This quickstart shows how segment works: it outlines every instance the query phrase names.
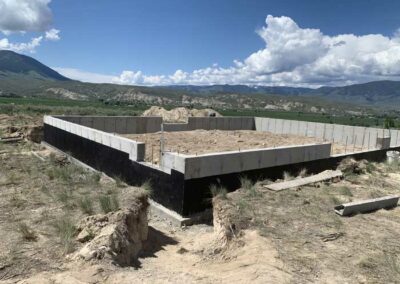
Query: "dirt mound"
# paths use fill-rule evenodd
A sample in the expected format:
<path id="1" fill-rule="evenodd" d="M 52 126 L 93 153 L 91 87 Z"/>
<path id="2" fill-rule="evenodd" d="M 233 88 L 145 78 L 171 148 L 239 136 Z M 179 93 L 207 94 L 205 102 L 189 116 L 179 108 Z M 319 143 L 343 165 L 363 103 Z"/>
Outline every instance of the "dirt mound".
<path id="1" fill-rule="evenodd" d="M 154 116 L 161 116 L 165 122 L 187 122 L 189 117 L 219 117 L 222 115 L 214 110 L 210 109 L 189 109 L 184 107 L 180 107 L 173 109 L 169 111 L 162 107 L 152 106 L 151 108 L 145 111 L 142 115 L 147 117 Z"/>
<path id="2" fill-rule="evenodd" d="M 78 259 L 83 259 L 87 261 L 96 260 L 102 260 L 124 266 L 133 264 L 142 248 L 143 243 L 147 238 L 148 232 L 147 209 L 148 206 L 147 197 L 142 199 L 140 203 L 132 203 L 131 207 L 103 215 L 101 214 L 87 217 L 82 220 L 78 227 L 79 234 L 76 239 L 80 242 L 86 243 L 84 247 L 79 250 L 75 256 Z"/>

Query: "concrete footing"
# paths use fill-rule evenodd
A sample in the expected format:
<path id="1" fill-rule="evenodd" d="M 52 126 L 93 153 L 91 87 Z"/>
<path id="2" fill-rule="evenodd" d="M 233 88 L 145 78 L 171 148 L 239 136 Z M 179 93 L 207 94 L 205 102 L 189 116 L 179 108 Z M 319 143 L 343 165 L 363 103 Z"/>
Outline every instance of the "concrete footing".
<path id="1" fill-rule="evenodd" d="M 180 227 L 185 226 L 189 226 L 197 224 L 212 223 L 212 209 L 206 209 L 205 211 L 192 215 L 188 217 L 184 217 L 177 213 L 171 210 L 152 200 L 149 200 L 150 206 L 150 216 L 160 218 L 165 220 L 175 226 L 179 226 Z"/>
<path id="2" fill-rule="evenodd" d="M 389 196 L 385 197 L 360 201 L 348 203 L 337 206 L 334 208 L 336 213 L 342 216 L 350 216 L 359 213 L 365 213 L 375 211 L 381 209 L 388 209 L 396 207 L 398 203 L 399 196 Z"/>

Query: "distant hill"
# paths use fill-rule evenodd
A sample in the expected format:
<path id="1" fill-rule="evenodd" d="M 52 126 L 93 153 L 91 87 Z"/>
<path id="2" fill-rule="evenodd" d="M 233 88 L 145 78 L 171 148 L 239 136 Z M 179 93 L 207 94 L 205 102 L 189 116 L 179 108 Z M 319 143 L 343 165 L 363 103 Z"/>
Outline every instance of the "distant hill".
<path id="1" fill-rule="evenodd" d="M 347 86 L 339 87 L 322 87 L 318 89 L 312 91 L 308 93 L 309 95 L 320 96 L 326 99 L 333 101 L 349 101 L 355 103 L 373 105 L 390 105 L 396 103 L 400 103 L 400 81 L 375 81 L 362 84 L 356 84 Z"/>
<path id="2" fill-rule="evenodd" d="M 26 77 L 26 79 L 37 79 L 48 80 L 65 81 L 69 81 L 69 79 L 65 77 L 31 57 L 19 54 L 12 51 L 4 50 L 0 50 L 0 76 L 4 78 L 11 77 L 15 76 L 21 78 Z"/>
<path id="3" fill-rule="evenodd" d="M 400 103 L 400 81 L 379 81 L 340 87 L 322 87 L 317 89 L 289 87 L 234 85 L 215 85 L 205 86 L 183 85 L 146 87 L 109 84 L 98 84 L 86 83 L 68 79 L 33 58 L 10 51 L 0 50 L 0 96 L 22 96 L 27 97 L 34 96 L 80 100 L 100 100 L 106 102 L 131 104 L 140 103 L 159 105 L 209 107 L 219 108 L 287 110 L 298 111 L 324 112 L 330 109 L 337 110 L 342 107 L 353 110 L 361 106 L 391 108 L 395 110 Z"/>
<path id="4" fill-rule="evenodd" d="M 290 95 L 298 95 L 307 94 L 313 91 L 313 89 L 307 88 L 285 87 L 258 86 L 238 85 L 214 85 L 206 86 L 184 85 L 172 85 L 165 88 L 185 91 L 194 94 L 208 95 L 223 94 L 267 94 Z"/>

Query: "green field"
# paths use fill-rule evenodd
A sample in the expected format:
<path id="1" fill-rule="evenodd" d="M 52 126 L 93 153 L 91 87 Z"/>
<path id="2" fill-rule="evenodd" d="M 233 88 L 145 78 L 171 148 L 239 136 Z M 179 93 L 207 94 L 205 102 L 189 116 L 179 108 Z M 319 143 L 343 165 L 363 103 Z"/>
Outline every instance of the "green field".
<path id="1" fill-rule="evenodd" d="M 11 115 L 20 114 L 25 114 L 37 116 L 46 114 L 89 115 L 125 115 L 138 116 L 151 105 L 141 104 L 111 104 L 98 101 L 83 101 L 39 98 L 16 98 L 0 97 L 0 113 Z M 286 111 L 247 110 L 226 109 L 222 110 L 217 109 L 223 116 L 254 116 L 275 118 L 316 122 L 330 123 L 363 126 L 374 126 L 383 127 L 388 118 L 384 116 L 373 115 L 369 116 L 333 115 L 327 114 Z M 393 123 L 392 127 L 398 128 L 400 125 L 400 120 L 397 118 L 389 118 Z M 171 109 L 173 106 L 163 106 L 167 109 Z"/>

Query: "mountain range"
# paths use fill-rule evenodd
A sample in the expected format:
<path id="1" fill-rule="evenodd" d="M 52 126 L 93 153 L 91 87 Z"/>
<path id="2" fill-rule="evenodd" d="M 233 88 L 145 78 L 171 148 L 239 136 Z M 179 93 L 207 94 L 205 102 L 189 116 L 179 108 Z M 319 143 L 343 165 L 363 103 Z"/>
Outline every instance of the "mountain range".
<path id="1" fill-rule="evenodd" d="M 182 85 L 149 87 L 85 83 L 69 79 L 31 57 L 6 50 L 0 50 L 0 96 L 50 97 L 86 100 L 118 101 L 127 103 L 142 102 L 150 104 L 188 105 L 197 105 L 219 107 L 246 108 L 254 108 L 283 109 L 288 105 L 290 109 L 296 109 L 297 105 L 318 103 L 322 109 L 324 104 L 341 104 L 346 105 L 350 103 L 356 106 L 373 106 L 389 108 L 395 108 L 400 102 L 400 81 L 376 81 L 362 84 L 358 84 L 339 87 L 322 87 L 317 89 L 305 88 L 237 85 L 216 85 L 204 86 Z"/>

